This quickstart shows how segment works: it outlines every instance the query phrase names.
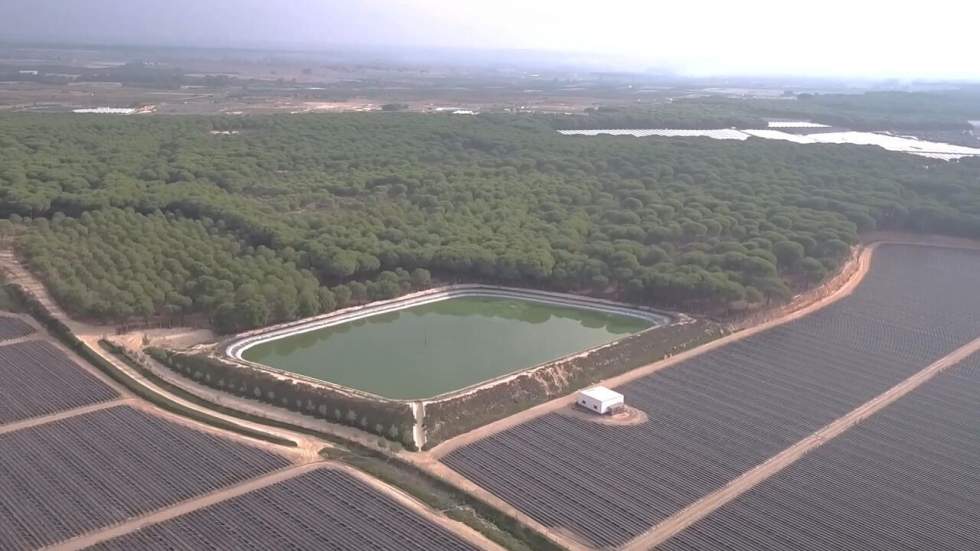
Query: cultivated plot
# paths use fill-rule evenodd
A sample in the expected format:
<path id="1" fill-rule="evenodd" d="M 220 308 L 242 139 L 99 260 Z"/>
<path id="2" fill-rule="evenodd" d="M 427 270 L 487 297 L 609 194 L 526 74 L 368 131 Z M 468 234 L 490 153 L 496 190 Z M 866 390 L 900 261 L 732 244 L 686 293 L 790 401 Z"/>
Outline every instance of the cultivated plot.
<path id="1" fill-rule="evenodd" d="M 853 295 L 809 316 L 719 348 L 619 388 L 629 404 L 649 414 L 649 422 L 635 426 L 606 426 L 557 414 L 546 415 L 451 452 L 442 460 L 449 466 L 547 526 L 566 529 L 593 546 L 622 545 L 675 512 L 980 335 L 980 296 L 974 291 L 980 266 L 979 252 L 912 246 L 881 246 L 875 255 L 872 270 Z"/>
<path id="2" fill-rule="evenodd" d="M 0 549 L 33 549 L 48 545 L 287 466 L 290 462 L 278 455 L 180 425 L 126 406 L 118 406 L 0 435 Z"/>
<path id="3" fill-rule="evenodd" d="M 434 551 L 475 549 L 463 540 L 346 473 L 328 468 L 320 468 L 288 480 L 173 519 L 109 541 L 94 547 L 101 550 L 240 549 L 334 549 L 339 550 L 368 549 L 383 551 L 417 550 Z"/>
<path id="4" fill-rule="evenodd" d="M 10 317 L 0 316 L 0 341 L 4 341 L 21 337 L 26 336 L 34 332 L 33 326 L 15 317 Z"/>
<path id="5" fill-rule="evenodd" d="M 906 550 L 961 551 L 980 549 L 980 473 L 975 469 L 980 452 L 977 429 L 980 425 L 980 355 L 976 355 L 941 374 L 858 426 L 812 452 L 793 465 L 719 509 L 657 548 L 670 551 L 711 549 L 737 551 L 774 551 L 788 549 L 803 551 L 851 550 L 884 551 Z"/>
<path id="6" fill-rule="evenodd" d="M 0 426 L 17 421 L 99 403 L 119 398 L 118 393 L 70 359 L 64 352 L 49 342 L 35 340 L 0 346 Z"/>

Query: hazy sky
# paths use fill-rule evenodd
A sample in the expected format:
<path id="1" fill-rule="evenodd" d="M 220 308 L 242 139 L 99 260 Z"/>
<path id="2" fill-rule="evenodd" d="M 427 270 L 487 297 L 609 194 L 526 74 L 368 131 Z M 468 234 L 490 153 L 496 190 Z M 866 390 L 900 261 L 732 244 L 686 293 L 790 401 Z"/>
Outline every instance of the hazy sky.
<path id="1" fill-rule="evenodd" d="M 641 68 L 665 65 L 689 74 L 771 74 L 980 78 L 980 0 L 599 0 L 595 1 L 549 0 L 0 0 L 0 40 L 65 40 L 120 44 L 182 44 L 220 46 L 274 45 L 310 47 L 336 45 L 423 46 L 532 49 L 613 54 Z"/>

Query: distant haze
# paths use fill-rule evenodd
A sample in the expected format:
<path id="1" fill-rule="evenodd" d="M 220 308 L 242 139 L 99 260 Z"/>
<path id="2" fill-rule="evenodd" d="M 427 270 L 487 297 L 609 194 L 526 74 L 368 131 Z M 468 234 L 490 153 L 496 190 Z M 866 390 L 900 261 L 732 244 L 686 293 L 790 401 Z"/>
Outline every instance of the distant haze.
<path id="1" fill-rule="evenodd" d="M 825 0 L 817 2 L 782 0 L 699 1 L 613 0 L 591 1 L 549 0 L 0 0 L 0 40 L 111 44 L 305 48 L 349 46 L 395 49 L 437 47 L 485 49 L 527 49 L 566 53 L 601 54 L 623 69 L 666 68 L 691 76 L 732 74 L 918 78 L 961 78 L 980 80 L 980 30 L 980 3 L 973 0 L 937 0 L 915 2 L 872 0 Z"/>

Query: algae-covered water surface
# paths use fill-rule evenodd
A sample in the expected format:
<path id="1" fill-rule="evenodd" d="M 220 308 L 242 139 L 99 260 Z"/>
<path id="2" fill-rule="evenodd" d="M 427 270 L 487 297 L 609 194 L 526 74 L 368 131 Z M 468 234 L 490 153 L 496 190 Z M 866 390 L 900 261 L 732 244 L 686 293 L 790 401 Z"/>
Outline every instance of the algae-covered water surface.
<path id="1" fill-rule="evenodd" d="M 615 340 L 651 326 L 652 322 L 644 319 L 586 309 L 507 298 L 487 297 L 460 297 L 430 303 L 261 343 L 245 350 L 242 358 L 280 369 L 396 399 L 421 399 L 455 390 Z"/>

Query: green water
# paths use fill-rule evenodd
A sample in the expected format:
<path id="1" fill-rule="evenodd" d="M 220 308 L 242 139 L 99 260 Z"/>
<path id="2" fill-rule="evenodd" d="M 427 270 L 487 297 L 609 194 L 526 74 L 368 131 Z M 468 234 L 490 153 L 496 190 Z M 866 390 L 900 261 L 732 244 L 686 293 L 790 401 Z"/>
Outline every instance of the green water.
<path id="1" fill-rule="evenodd" d="M 259 344 L 245 351 L 243 358 L 280 369 L 396 399 L 415 399 L 432 397 L 612 341 L 650 326 L 649 321 L 599 312 L 512 299 L 480 297 L 465 297 L 441 301 Z"/>

